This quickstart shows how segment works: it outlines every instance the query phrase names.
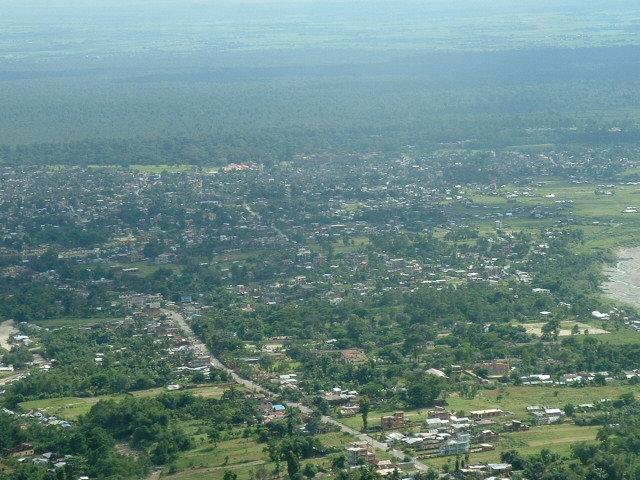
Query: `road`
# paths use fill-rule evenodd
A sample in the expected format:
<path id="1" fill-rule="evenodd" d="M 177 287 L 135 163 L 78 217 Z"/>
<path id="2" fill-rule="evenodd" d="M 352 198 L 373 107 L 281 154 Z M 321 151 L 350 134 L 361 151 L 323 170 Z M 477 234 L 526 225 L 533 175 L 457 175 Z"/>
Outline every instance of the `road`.
<path id="1" fill-rule="evenodd" d="M 262 221 L 262 217 L 251 208 L 250 205 L 245 202 L 243 206 L 248 213 L 252 216 L 259 221 Z M 284 238 L 288 243 L 289 239 L 279 228 L 272 224 L 270 226 L 275 233 L 280 236 Z"/>
<path id="2" fill-rule="evenodd" d="M 195 349 L 201 354 L 210 356 L 211 360 L 211 366 L 219 370 L 227 372 L 233 379 L 237 383 L 244 386 L 251 391 L 264 394 L 269 397 L 276 397 L 277 395 L 254 382 L 240 376 L 217 359 L 203 342 L 199 340 L 185 319 L 180 313 L 170 310 L 165 309 L 161 311 L 183 330 L 184 334 L 188 337 Z M 376 449 L 386 451 L 396 459 L 402 461 L 406 458 L 405 453 L 396 449 L 388 449 L 387 445 L 379 441 L 368 435 L 358 431 L 344 424 L 329 416 L 321 416 L 322 422 L 335 426 L 341 431 L 352 435 Z M 416 469 L 422 471 L 427 471 L 430 467 L 416 459 L 411 459 Z M 308 406 L 298 403 L 289 403 L 290 406 L 300 409 L 301 412 L 309 414 L 311 410 Z"/>

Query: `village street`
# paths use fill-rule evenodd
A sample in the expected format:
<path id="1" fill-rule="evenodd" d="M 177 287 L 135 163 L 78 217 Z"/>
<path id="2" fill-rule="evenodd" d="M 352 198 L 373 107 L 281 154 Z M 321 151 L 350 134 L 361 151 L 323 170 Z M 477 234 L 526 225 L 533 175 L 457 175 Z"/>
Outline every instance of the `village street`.
<path id="1" fill-rule="evenodd" d="M 261 393 L 273 398 L 277 395 L 270 391 L 250 380 L 243 378 L 220 362 L 215 356 L 213 356 L 205 344 L 199 340 L 183 316 L 178 312 L 165 309 L 161 312 L 170 319 L 182 329 L 184 333 L 198 352 L 204 355 L 209 355 L 211 359 L 211 366 L 217 369 L 227 372 L 233 379 L 237 383 L 254 392 Z M 322 422 L 338 427 L 341 431 L 352 435 L 376 449 L 386 451 L 396 459 L 403 461 L 406 457 L 405 453 L 396 449 L 388 449 L 387 445 L 340 422 L 328 416 L 322 416 Z M 307 406 L 300 403 L 289 403 L 291 407 L 299 408 L 301 412 L 309 414 L 312 410 Z M 417 470 L 426 471 L 429 467 L 416 459 L 412 459 L 414 465 Z"/>

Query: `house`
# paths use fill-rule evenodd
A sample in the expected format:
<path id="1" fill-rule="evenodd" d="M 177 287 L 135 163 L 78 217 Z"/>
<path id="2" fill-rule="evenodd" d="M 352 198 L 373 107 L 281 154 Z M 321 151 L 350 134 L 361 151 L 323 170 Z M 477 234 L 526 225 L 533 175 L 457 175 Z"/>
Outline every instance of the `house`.
<path id="1" fill-rule="evenodd" d="M 479 369 L 483 369 L 489 372 L 489 376 L 501 376 L 508 375 L 511 370 L 511 363 L 507 360 L 494 360 L 492 361 L 484 362 L 476 364 L 475 367 Z"/>
<path id="2" fill-rule="evenodd" d="M 536 410 L 532 412 L 534 424 L 539 425 L 548 425 L 553 423 L 557 423 L 561 421 L 564 413 L 561 409 L 555 408 L 545 408 L 540 410 Z"/>
<path id="3" fill-rule="evenodd" d="M 26 443 L 22 443 L 11 449 L 11 455 L 14 457 L 22 457 L 33 456 L 35 452 L 34 453 L 34 448 L 32 444 Z"/>
<path id="4" fill-rule="evenodd" d="M 507 463 L 487 463 L 487 469 L 490 474 L 495 476 L 500 475 L 508 476 L 512 469 L 512 465 Z"/>
<path id="5" fill-rule="evenodd" d="M 445 428 L 449 426 L 450 425 L 450 421 L 448 419 L 446 420 L 438 418 L 428 418 L 426 421 L 427 428 L 431 430 L 435 430 Z"/>
<path id="6" fill-rule="evenodd" d="M 345 349 L 340 351 L 342 359 L 350 363 L 359 364 L 366 363 L 368 359 L 366 355 L 362 350 L 356 349 Z"/>
<path id="7" fill-rule="evenodd" d="M 350 465 L 356 465 L 364 463 L 368 463 L 372 464 L 376 461 L 376 457 L 374 452 L 370 449 L 369 445 L 365 442 L 355 442 L 350 445 L 347 449 L 347 459 Z"/>
<path id="8" fill-rule="evenodd" d="M 341 416 L 345 417 L 349 417 L 357 415 L 359 411 L 359 406 L 357 405 L 348 405 L 339 408 L 339 412 Z"/>
<path id="9" fill-rule="evenodd" d="M 447 411 L 442 408 L 437 408 L 428 412 L 428 418 L 437 418 L 443 420 L 450 420 L 452 415 L 451 413 Z"/>
<path id="10" fill-rule="evenodd" d="M 452 455 L 464 453 L 468 453 L 470 446 L 470 436 L 468 433 L 458 432 L 456 436 L 448 440 L 441 446 L 440 451 L 440 455 Z"/>
<path id="11" fill-rule="evenodd" d="M 398 411 L 393 414 L 394 415 L 384 416 L 381 419 L 381 425 L 383 429 L 396 429 L 404 427 L 405 423 L 405 417 L 404 412 Z"/>
<path id="12" fill-rule="evenodd" d="M 501 416 L 504 412 L 500 409 L 488 409 L 484 410 L 471 411 L 470 414 L 471 417 L 477 420 Z"/>
<path id="13" fill-rule="evenodd" d="M 439 378 L 448 378 L 446 374 L 442 371 L 434 368 L 430 368 L 426 370 L 426 372 L 428 375 L 435 376 Z"/>
<path id="14" fill-rule="evenodd" d="M 503 425 L 504 430 L 508 432 L 511 432 L 524 431 L 529 429 L 529 426 L 518 420 L 513 420 L 509 422 L 508 422 Z"/>
<path id="15" fill-rule="evenodd" d="M 495 431 L 491 430 L 482 430 L 476 437 L 476 441 L 480 443 L 494 443 L 498 441 L 499 437 L 499 436 Z"/>

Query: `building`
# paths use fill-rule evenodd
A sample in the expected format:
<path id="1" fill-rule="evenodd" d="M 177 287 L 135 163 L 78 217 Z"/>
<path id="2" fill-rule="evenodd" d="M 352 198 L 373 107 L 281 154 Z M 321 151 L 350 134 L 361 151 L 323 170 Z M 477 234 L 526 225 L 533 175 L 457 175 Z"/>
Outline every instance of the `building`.
<path id="1" fill-rule="evenodd" d="M 381 425 L 383 429 L 396 429 L 404 427 L 405 423 L 405 417 L 404 412 L 399 411 L 389 416 L 383 416 L 381 419 Z"/>
<path id="2" fill-rule="evenodd" d="M 535 425 L 548 425 L 553 423 L 557 423 L 561 421 L 564 413 L 561 409 L 555 408 L 545 408 L 540 410 L 536 410 L 532 412 L 533 417 L 533 421 Z"/>
<path id="3" fill-rule="evenodd" d="M 490 376 L 501 376 L 508 375 L 511 370 L 511 365 L 509 360 L 502 359 L 504 360 L 495 360 L 476 364 L 476 368 L 484 369 L 488 372 Z"/>
<path id="4" fill-rule="evenodd" d="M 355 364 L 362 364 L 368 361 L 366 354 L 362 350 L 356 349 L 345 349 L 340 351 L 342 359 L 350 363 Z"/>
<path id="5" fill-rule="evenodd" d="M 500 416 L 504 413 L 501 409 L 488 409 L 484 410 L 480 410 L 474 411 L 469 412 L 471 417 L 476 420 L 479 420 L 488 418 L 492 418 Z"/>
<path id="6" fill-rule="evenodd" d="M 350 445 L 347 449 L 347 459 L 350 465 L 356 465 L 366 463 L 372 464 L 376 461 L 376 457 L 374 452 L 370 449 L 369 445 L 365 442 L 355 442 Z"/>
<path id="7" fill-rule="evenodd" d="M 11 449 L 11 455 L 14 457 L 20 457 L 33 456 L 35 452 L 34 453 L 34 448 L 32 444 L 27 443 L 23 443 Z"/>
<path id="8" fill-rule="evenodd" d="M 498 441 L 499 437 L 499 436 L 495 431 L 488 429 L 487 430 L 483 430 L 479 433 L 478 433 L 476 437 L 476 441 L 479 443 L 494 443 Z"/>
<path id="9" fill-rule="evenodd" d="M 487 463 L 487 469 L 490 474 L 495 476 L 500 475 L 508 476 L 512 469 L 512 465 L 507 463 Z"/>
<path id="10" fill-rule="evenodd" d="M 339 412 L 341 416 L 345 417 L 349 417 L 357 415 L 359 411 L 359 406 L 357 405 L 348 405 L 339 408 Z"/>
<path id="11" fill-rule="evenodd" d="M 525 431 L 529 429 L 529 426 L 518 420 L 511 420 L 511 421 L 504 424 L 503 426 L 504 430 L 510 432 Z"/>
<path id="12" fill-rule="evenodd" d="M 448 440 L 441 446 L 440 451 L 440 455 L 452 455 L 464 453 L 468 453 L 470 446 L 470 435 L 465 432 L 458 432 L 455 437 Z"/>

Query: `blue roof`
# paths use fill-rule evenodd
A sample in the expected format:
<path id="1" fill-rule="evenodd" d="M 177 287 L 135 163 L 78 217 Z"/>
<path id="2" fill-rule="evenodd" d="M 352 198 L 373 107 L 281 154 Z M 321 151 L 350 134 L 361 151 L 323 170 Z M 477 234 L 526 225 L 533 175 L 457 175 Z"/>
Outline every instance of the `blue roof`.
<path id="1" fill-rule="evenodd" d="M 280 404 L 275 404 L 277 405 L 273 405 L 273 410 L 277 411 L 281 411 L 285 410 L 286 407 L 284 405 Z"/>

